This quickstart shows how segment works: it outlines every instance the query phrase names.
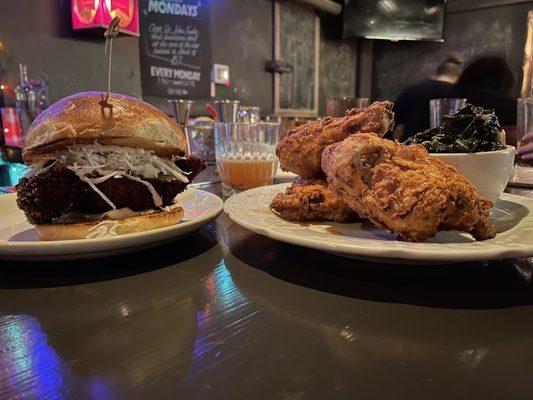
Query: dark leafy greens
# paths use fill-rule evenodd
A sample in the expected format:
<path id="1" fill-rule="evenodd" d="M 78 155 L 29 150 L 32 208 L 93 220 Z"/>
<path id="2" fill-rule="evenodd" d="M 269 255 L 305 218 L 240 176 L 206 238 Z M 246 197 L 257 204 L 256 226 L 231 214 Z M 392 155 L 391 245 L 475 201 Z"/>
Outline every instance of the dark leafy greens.
<path id="1" fill-rule="evenodd" d="M 499 133 L 501 130 L 498 119 L 493 110 L 485 109 L 468 104 L 463 107 L 455 114 L 447 116 L 443 116 L 443 120 L 440 126 L 426 130 L 417 134 L 411 138 L 407 140 L 406 144 L 423 144 L 430 153 L 467 153 L 502 150 L 504 147 L 499 140 Z"/>

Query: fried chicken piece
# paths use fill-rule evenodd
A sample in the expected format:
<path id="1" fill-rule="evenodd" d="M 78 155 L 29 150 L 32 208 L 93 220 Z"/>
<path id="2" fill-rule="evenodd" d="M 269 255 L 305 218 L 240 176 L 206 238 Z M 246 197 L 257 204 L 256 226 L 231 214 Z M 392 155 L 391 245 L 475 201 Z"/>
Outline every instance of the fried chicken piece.
<path id="1" fill-rule="evenodd" d="M 306 181 L 299 178 L 283 193 L 277 194 L 270 205 L 271 209 L 279 213 L 283 219 L 291 221 L 301 221 L 324 220 L 339 222 L 349 222 L 357 219 L 357 214 L 334 192 L 329 188 L 326 181 L 321 179 L 315 179 Z"/>
<path id="2" fill-rule="evenodd" d="M 309 179 L 323 176 L 321 169 L 321 159 L 322 153 L 326 146 L 343 140 L 350 135 L 359 132 L 374 132 L 382 136 L 394 126 L 394 115 L 392 111 L 393 103 L 386 101 L 384 102 L 376 102 L 365 108 L 348 110 L 345 116 L 340 118 L 329 117 L 313 121 L 289 131 L 287 135 L 278 142 L 276 153 L 280 162 L 280 167 L 285 171 L 293 172 L 305 179 Z"/>
<path id="3" fill-rule="evenodd" d="M 475 187 L 454 168 L 435 158 L 431 157 L 422 145 L 405 146 L 393 141 L 382 139 L 377 134 L 368 133 L 350 136 L 341 142 L 329 146 L 325 149 L 322 159 L 322 167 L 327 176 L 330 188 L 338 193 L 344 201 L 362 217 L 366 217 L 379 227 L 398 233 L 400 239 L 417 242 L 433 236 L 440 230 L 454 230 L 470 232 L 478 241 L 494 237 L 496 232 L 488 216 L 492 203 L 478 196 Z"/>

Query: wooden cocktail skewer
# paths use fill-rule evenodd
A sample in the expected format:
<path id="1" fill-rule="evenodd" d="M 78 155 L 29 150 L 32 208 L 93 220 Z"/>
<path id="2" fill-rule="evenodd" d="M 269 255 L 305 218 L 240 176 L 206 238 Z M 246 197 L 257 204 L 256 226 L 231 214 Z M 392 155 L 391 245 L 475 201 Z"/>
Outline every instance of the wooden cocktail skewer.
<path id="1" fill-rule="evenodd" d="M 105 98 L 102 98 L 101 104 L 103 108 L 112 108 L 112 104 L 107 103 L 111 93 L 111 76 L 112 54 L 112 48 L 113 38 L 117 37 L 119 33 L 119 27 L 120 17 L 117 16 L 113 18 L 104 34 L 105 38 L 106 38 L 105 53 L 107 57 L 107 73 L 108 71 L 107 80 L 107 93 Z"/>

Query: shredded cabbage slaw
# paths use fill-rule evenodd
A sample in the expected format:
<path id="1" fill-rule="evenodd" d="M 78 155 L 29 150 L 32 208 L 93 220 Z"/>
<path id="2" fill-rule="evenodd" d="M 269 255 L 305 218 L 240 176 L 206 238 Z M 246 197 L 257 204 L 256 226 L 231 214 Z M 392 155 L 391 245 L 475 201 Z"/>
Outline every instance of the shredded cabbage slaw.
<path id="1" fill-rule="evenodd" d="M 85 238 L 89 239 L 96 238 L 100 238 L 113 237 L 118 235 L 116 231 L 118 225 L 118 221 L 107 220 L 101 222 L 93 227 L 89 229 L 85 237 Z"/>
<path id="2" fill-rule="evenodd" d="M 45 172 L 58 162 L 64 165 L 86 183 L 115 211 L 116 206 L 96 185 L 113 178 L 117 179 L 124 178 L 139 182 L 146 186 L 152 196 L 154 203 L 158 208 L 162 208 L 163 202 L 161 197 L 150 182 L 144 179 L 156 179 L 162 176 L 186 183 L 190 182 L 187 177 L 189 173 L 182 170 L 173 163 L 180 157 L 168 159 L 157 156 L 153 151 L 137 148 L 109 145 L 96 144 L 81 144 L 69 146 L 64 150 L 57 153 L 47 160 L 31 166 L 29 177 Z M 96 171 L 100 177 L 93 178 L 87 177 Z M 49 165 L 45 166 L 50 160 L 54 161 Z"/>

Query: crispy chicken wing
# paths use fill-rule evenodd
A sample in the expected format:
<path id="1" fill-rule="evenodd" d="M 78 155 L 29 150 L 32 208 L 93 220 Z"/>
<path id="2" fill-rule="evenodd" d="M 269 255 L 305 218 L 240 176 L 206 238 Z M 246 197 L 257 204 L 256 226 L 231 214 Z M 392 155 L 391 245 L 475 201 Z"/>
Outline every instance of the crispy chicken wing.
<path id="1" fill-rule="evenodd" d="M 341 142 L 328 146 L 323 153 L 322 166 L 331 189 L 335 191 L 362 217 L 367 217 L 376 225 L 398 233 L 400 239 L 411 241 L 421 241 L 433 236 L 440 230 L 456 230 L 469 232 L 478 240 L 493 238 L 496 233 L 487 213 L 492 206 L 491 202 L 478 196 L 475 187 L 454 168 L 437 159 L 430 156 L 422 145 L 406 146 L 380 138 L 377 134 L 368 133 L 351 136 Z"/>
<path id="2" fill-rule="evenodd" d="M 321 179 L 315 179 L 308 181 L 297 179 L 291 186 L 286 189 L 285 193 L 279 193 L 273 200 L 270 207 L 284 219 L 292 221 L 328 220 L 338 222 L 349 222 L 357 218 L 357 214 L 334 192 L 328 188 L 326 181 Z"/>
<path id="3" fill-rule="evenodd" d="M 345 116 L 340 118 L 329 117 L 313 121 L 289 131 L 287 135 L 279 141 L 276 151 L 280 162 L 280 166 L 283 170 L 293 172 L 305 179 L 323 176 L 321 169 L 321 159 L 322 153 L 326 146 L 343 140 L 350 135 L 359 132 L 374 132 L 382 136 L 392 128 L 394 123 L 393 103 L 387 101 L 383 102 L 376 102 L 365 108 L 348 110 Z"/>

